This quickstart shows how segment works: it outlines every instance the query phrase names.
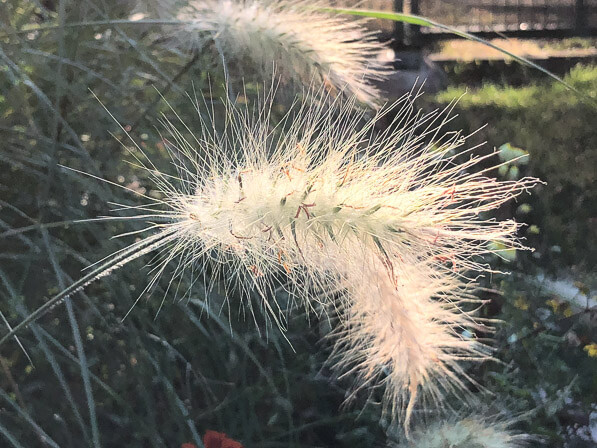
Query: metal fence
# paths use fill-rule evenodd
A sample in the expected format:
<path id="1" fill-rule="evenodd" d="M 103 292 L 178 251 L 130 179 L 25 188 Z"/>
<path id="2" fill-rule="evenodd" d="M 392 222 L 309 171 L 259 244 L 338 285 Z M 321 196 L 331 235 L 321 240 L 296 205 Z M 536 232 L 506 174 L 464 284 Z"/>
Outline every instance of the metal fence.
<path id="1" fill-rule="evenodd" d="M 597 0 L 384 0 L 340 1 L 331 2 L 339 5 L 384 10 L 401 11 L 419 15 L 473 34 L 495 37 L 500 34 L 511 37 L 560 37 L 597 35 Z M 449 33 L 438 29 L 415 27 L 414 35 L 411 26 L 410 39 L 429 40 L 436 40 L 450 37 Z M 372 26 L 381 30 L 386 35 L 402 42 L 405 38 L 404 27 L 399 23 L 397 27 L 389 21 L 372 21 Z M 405 35 L 408 40 L 409 33 Z"/>

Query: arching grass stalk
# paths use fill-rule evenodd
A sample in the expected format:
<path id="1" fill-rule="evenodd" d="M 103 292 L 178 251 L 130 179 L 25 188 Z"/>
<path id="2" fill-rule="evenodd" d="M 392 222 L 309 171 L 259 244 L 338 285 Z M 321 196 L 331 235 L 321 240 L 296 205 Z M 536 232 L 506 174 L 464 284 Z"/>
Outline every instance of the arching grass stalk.
<path id="1" fill-rule="evenodd" d="M 417 26 L 436 28 L 464 39 L 479 43 L 495 50 L 523 65 L 530 67 L 543 73 L 553 79 L 578 95 L 584 101 L 592 105 L 597 107 L 597 103 L 589 95 L 585 94 L 554 73 L 529 59 L 511 52 L 495 44 L 488 40 L 482 39 L 474 34 L 463 31 L 455 27 L 443 24 L 425 17 L 399 12 L 372 10 L 357 8 L 341 8 L 323 7 L 322 11 L 333 13 L 344 14 L 360 17 L 372 18 L 406 23 Z"/>
<path id="2" fill-rule="evenodd" d="M 31 313 L 21 322 L 13 327 L 7 334 L 0 339 L 0 346 L 1 346 L 20 331 L 44 315 L 66 298 L 71 296 L 84 288 L 93 282 L 108 275 L 115 270 L 123 266 L 137 258 L 162 246 L 174 238 L 174 233 L 171 231 L 159 233 L 146 238 L 128 247 L 120 252 L 115 254 L 105 262 L 101 264 L 83 277 L 75 282 L 59 293 L 52 297 L 41 306 Z"/>

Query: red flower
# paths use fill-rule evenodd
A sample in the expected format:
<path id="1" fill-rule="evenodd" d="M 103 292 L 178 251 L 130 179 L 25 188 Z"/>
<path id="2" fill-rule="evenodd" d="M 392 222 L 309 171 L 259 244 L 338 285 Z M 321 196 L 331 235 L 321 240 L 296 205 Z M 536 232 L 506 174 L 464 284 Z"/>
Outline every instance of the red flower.
<path id="1" fill-rule="evenodd" d="M 243 448 L 241 443 L 229 438 L 226 434 L 208 430 L 205 434 L 203 438 L 203 442 L 206 448 Z M 191 448 L 189 447 L 180 447 L 183 448 Z"/>

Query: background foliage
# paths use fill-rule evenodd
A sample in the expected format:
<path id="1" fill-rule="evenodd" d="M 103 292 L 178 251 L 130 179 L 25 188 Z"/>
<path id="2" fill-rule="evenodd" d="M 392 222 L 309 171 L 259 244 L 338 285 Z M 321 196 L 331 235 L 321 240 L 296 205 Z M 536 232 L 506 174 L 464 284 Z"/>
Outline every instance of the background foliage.
<path id="1" fill-rule="evenodd" d="M 597 278 L 594 274 L 597 261 L 595 215 L 597 208 L 595 167 L 597 163 L 597 133 L 594 126 L 595 106 L 571 93 L 558 83 L 543 79 L 518 87 L 486 83 L 472 91 L 465 86 L 453 86 L 435 96 L 428 107 L 447 103 L 456 97 L 462 97 L 456 107 L 457 116 L 454 126 L 473 132 L 485 126 L 471 137 L 470 143 L 487 142 L 486 149 L 497 148 L 507 155 L 528 154 L 528 162 L 509 167 L 497 174 L 516 177 L 531 174 L 547 182 L 536 188 L 532 195 L 511 206 L 516 217 L 527 224 L 522 233 L 534 253 L 520 253 L 503 266 L 514 274 L 492 279 L 491 283 L 504 293 L 493 299 L 486 312 L 503 320 L 496 339 L 499 357 L 504 363 L 503 367 L 494 366 L 483 373 L 487 386 L 499 397 L 511 397 L 511 408 L 523 412 L 533 409 L 526 417 L 529 432 L 544 436 L 543 443 L 547 446 L 592 446 L 588 433 L 595 430 L 595 414 L 597 354 L 594 350 L 596 336 L 595 293 Z M 597 94 L 597 68 L 578 65 L 564 78 L 567 82 L 594 99 Z"/>
<path id="2" fill-rule="evenodd" d="M 384 446 L 385 436 L 379 408 L 362 397 L 341 411 L 347 385 L 335 380 L 324 364 L 330 347 L 322 340 L 329 328 L 295 312 L 289 324 L 288 344 L 277 330 L 257 326 L 236 307 L 226 308 L 217 294 L 205 298 L 199 289 L 188 301 L 168 301 L 156 318 L 161 292 L 143 299 L 123 323 L 122 319 L 147 282 L 148 270 L 139 259 L 134 264 L 97 283 L 45 316 L 19 338 L 33 364 L 15 341 L 2 348 L 0 360 L 0 439 L 12 446 L 177 447 L 188 441 L 202 447 L 200 437 L 208 428 L 224 432 L 250 446 L 273 447 Z M 122 132 L 90 92 L 95 93 L 115 117 L 136 135 L 153 160 L 168 166 L 156 126 L 160 113 L 172 114 L 158 90 L 182 117 L 194 117 L 193 106 L 184 93 L 195 89 L 215 98 L 222 95 L 222 71 L 217 61 L 164 49 L 151 26 L 134 24 L 70 26 L 66 24 L 126 17 L 133 5 L 115 0 L 77 2 L 2 0 L 0 12 L 0 311 L 12 325 L 82 274 L 81 269 L 131 242 L 110 237 L 136 228 L 132 222 L 80 223 L 76 220 L 108 215 L 114 203 L 134 204 L 136 198 L 120 189 L 62 167 L 74 168 L 151 195 L 155 193 L 143 172 L 127 162 Z M 461 117 L 450 127 L 472 131 L 486 123 L 490 124 L 474 137 L 497 147 L 507 143 L 530 154 L 530 162 L 499 174 L 504 176 L 535 175 L 548 181 L 527 202 L 513 205 L 517 218 L 528 223 L 525 234 L 530 245 L 539 248 L 532 256 L 518 256 L 506 264 L 516 275 L 488 278 L 486 315 L 504 320 L 495 343 L 500 363 L 486 364 L 474 371 L 475 377 L 519 415 L 517 429 L 542 436 L 548 446 L 591 446 L 586 435 L 597 419 L 596 398 L 597 339 L 594 308 L 595 231 L 597 139 L 594 108 L 561 86 L 545 80 L 521 87 L 486 85 L 467 94 L 456 107 Z M 566 80 L 588 95 L 596 95 L 597 81 L 596 67 L 575 67 Z M 462 93 L 464 87 L 454 87 L 426 101 L 425 106 L 441 105 Z M 557 282 L 542 274 L 557 274 L 565 280 Z"/>

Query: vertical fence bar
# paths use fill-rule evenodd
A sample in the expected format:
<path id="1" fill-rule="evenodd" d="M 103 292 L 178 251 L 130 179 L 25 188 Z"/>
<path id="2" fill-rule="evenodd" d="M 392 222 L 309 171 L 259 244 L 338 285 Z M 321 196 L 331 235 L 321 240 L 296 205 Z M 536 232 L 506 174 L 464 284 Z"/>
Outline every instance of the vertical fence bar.
<path id="1" fill-rule="evenodd" d="M 575 14 L 576 18 L 575 23 L 575 30 L 580 34 L 586 31 L 587 23 L 587 12 L 585 8 L 585 0 L 576 0 L 575 9 Z"/>
<path id="2" fill-rule="evenodd" d="M 395 40 L 393 45 L 396 55 L 395 67 L 402 70 L 418 70 L 421 64 L 422 58 L 422 54 L 421 50 L 422 44 L 420 33 L 420 28 L 406 23 L 398 23 L 395 29 Z M 394 6 L 395 10 L 408 14 L 419 14 L 419 0 L 394 0 Z"/>
<path id="3" fill-rule="evenodd" d="M 421 47 L 422 42 L 421 41 L 421 27 L 416 25 L 408 25 L 408 33 L 407 38 L 410 45 L 418 48 Z M 410 13 L 414 15 L 420 15 L 420 0 L 410 0 Z"/>
<path id="4" fill-rule="evenodd" d="M 398 50 L 399 49 L 403 49 L 405 45 L 405 28 L 403 22 L 395 21 L 394 24 L 394 38 L 393 47 Z M 404 4 L 403 0 L 394 0 L 394 12 L 404 12 Z"/>

